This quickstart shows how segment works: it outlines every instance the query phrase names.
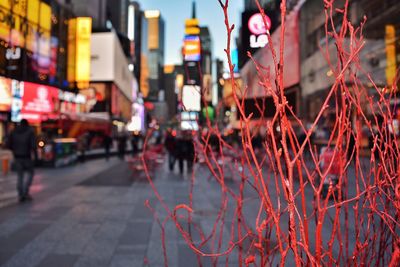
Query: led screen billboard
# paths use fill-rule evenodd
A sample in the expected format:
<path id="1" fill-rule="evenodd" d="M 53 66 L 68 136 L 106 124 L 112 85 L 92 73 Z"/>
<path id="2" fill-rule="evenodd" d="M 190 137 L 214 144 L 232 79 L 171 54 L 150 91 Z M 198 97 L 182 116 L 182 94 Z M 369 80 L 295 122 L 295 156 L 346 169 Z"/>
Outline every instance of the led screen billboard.
<path id="1" fill-rule="evenodd" d="M 182 91 L 182 100 L 185 112 L 186 111 L 201 111 L 201 97 L 200 86 L 192 85 L 184 85 Z"/>
<path id="2" fill-rule="evenodd" d="M 266 23 L 265 24 L 261 13 L 257 10 L 252 10 L 250 11 L 246 11 L 242 13 L 241 41 L 239 55 L 239 68 L 241 68 L 248 59 L 247 52 L 254 53 L 260 48 L 265 47 L 268 43 L 268 37 L 267 33 L 272 34 L 278 25 L 277 14 L 276 12 L 270 12 L 266 10 L 265 13 L 266 17 L 265 18 Z"/>
<path id="3" fill-rule="evenodd" d="M 200 37 L 198 36 L 194 36 L 188 35 L 190 36 L 185 36 L 184 43 L 184 60 L 187 61 L 200 61 L 201 56 L 201 52 Z"/>

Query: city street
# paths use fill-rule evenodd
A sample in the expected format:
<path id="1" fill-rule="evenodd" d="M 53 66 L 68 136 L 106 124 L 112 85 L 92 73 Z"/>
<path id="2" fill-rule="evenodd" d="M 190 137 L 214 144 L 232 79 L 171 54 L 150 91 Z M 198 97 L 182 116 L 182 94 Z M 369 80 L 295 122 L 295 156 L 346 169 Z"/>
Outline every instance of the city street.
<path id="1" fill-rule="evenodd" d="M 144 205 L 147 200 L 162 221 L 166 214 L 157 199 L 143 172 L 130 170 L 127 163 L 113 157 L 110 161 L 99 159 L 59 169 L 37 169 L 32 189 L 33 201 L 18 204 L 15 189 L 15 173 L 1 179 L 1 189 L 0 202 L 3 207 L 0 210 L 0 262 L 1 266 L 131 266 L 162 266 L 164 262 L 161 244 L 161 229 L 150 210 Z M 210 173 L 203 167 L 197 166 L 194 190 L 194 220 L 207 234 L 212 230 L 214 219 L 218 212 L 221 198 L 220 187 L 213 179 L 209 179 Z M 172 209 L 176 204 L 189 204 L 189 195 L 190 175 L 168 171 L 165 163 L 159 166 L 153 173 L 155 185 L 163 199 Z M 198 266 L 197 258 L 185 242 L 172 222 L 165 224 L 166 246 L 169 266 Z M 246 188 L 245 197 L 247 203 L 244 207 L 245 217 L 252 228 L 257 214 L 259 201 L 251 188 Z M 226 213 L 226 230 L 223 237 L 225 246 L 229 237 L 230 220 L 234 215 L 235 205 L 230 205 Z M 238 266 L 235 250 L 229 259 L 229 266 Z M 201 258 L 202 266 L 212 266 L 210 258 Z M 227 180 L 228 187 L 235 190 L 235 181 Z M 328 239 L 331 231 L 327 228 L 323 235 Z M 287 219 L 281 217 L 282 228 L 287 224 Z M 218 266 L 225 266 L 224 256 Z M 311 202 L 307 207 L 311 211 Z"/>
<path id="2" fill-rule="evenodd" d="M 59 169 L 38 169 L 32 188 L 33 202 L 18 204 L 15 189 L 15 173 L 2 178 L 0 202 L 3 207 L 0 210 L 0 266 L 160 266 L 164 263 L 160 239 L 161 235 L 159 226 L 153 219 L 153 214 L 143 205 L 147 199 L 154 208 L 158 206 L 153 192 L 148 183 L 130 172 L 126 164 L 113 157 L 109 162 L 101 159 Z M 175 173 L 169 173 L 163 165 L 156 175 L 156 185 L 161 189 L 161 193 L 167 195 L 169 202 L 182 203 L 187 201 L 187 190 L 188 180 L 186 176 Z M 170 266 L 195 266 L 197 262 L 193 253 L 178 236 L 172 224 L 168 226 L 168 250 Z M 211 199 L 205 201 L 202 206 L 211 206 Z"/>

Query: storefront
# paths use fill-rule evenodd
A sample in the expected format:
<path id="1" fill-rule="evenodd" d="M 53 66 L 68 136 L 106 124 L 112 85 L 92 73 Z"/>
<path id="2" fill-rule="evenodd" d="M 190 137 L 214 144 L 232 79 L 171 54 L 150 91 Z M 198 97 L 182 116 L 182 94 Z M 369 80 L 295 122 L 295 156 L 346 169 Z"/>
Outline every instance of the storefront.
<path id="1" fill-rule="evenodd" d="M 296 115 L 299 115 L 301 90 L 300 83 L 300 55 L 299 44 L 298 11 L 296 9 L 287 15 L 285 27 L 285 44 L 283 48 L 283 60 L 284 64 L 282 82 L 277 89 L 277 77 L 275 61 L 269 45 L 259 49 L 253 56 L 254 61 L 264 66 L 260 69 L 252 60 L 247 62 L 241 70 L 241 77 L 243 81 L 243 85 L 236 94 L 241 101 L 244 99 L 244 114 L 246 117 L 253 113 L 252 120 L 256 120 L 262 118 L 272 118 L 276 112 L 276 106 L 271 93 L 283 89 L 288 105 Z M 280 52 L 281 42 L 281 26 L 279 25 L 271 36 L 272 45 L 276 53 Z M 263 107 L 260 111 L 258 107 Z M 292 113 L 287 112 L 288 116 Z"/>

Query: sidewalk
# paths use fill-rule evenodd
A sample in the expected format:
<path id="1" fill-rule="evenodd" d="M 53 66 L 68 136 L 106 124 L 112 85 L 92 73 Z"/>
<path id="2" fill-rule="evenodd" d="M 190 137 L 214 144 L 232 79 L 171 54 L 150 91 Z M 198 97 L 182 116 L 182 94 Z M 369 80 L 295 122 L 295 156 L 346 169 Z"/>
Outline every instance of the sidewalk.
<path id="1" fill-rule="evenodd" d="M 8 267 L 61 266 L 90 267 L 115 266 L 164 266 L 161 242 L 161 230 L 152 213 L 143 205 L 147 200 L 163 219 L 166 213 L 159 204 L 149 183 L 138 178 L 139 174 L 130 171 L 126 163 L 113 158 L 109 163 L 102 159 L 87 162 L 83 164 L 59 169 L 38 170 L 33 188 L 34 201 L 21 204 L 14 202 L 4 208 L 0 208 L 0 266 Z M 183 203 L 188 204 L 189 175 L 179 175 L 176 167 L 175 173 L 168 172 L 166 162 L 154 172 L 155 185 L 169 207 Z M 196 210 L 199 214 L 194 217 L 200 227 L 207 231 L 213 228 L 211 217 L 218 214 L 213 211 L 220 201 L 220 193 L 217 186 L 206 179 L 200 179 L 202 185 L 196 189 Z M 170 266 L 184 267 L 191 266 L 198 266 L 196 255 L 190 250 L 173 223 L 169 222 L 166 227 L 167 252 Z M 6 184 L 8 190 L 14 190 L 14 177 L 9 177 L 2 184 Z M 209 258 L 202 259 L 203 266 L 212 266 Z M 220 260 L 221 266 L 225 266 L 225 260 Z M 237 266 L 233 263 L 228 266 Z"/>
<path id="2" fill-rule="evenodd" d="M 54 194 L 61 190 L 71 186 L 80 181 L 88 178 L 96 173 L 111 167 L 120 161 L 116 158 L 110 158 L 109 162 L 104 159 L 102 159 L 87 161 L 83 164 L 79 163 L 69 166 L 58 168 L 36 168 L 35 171 L 34 182 L 31 188 L 32 194 L 38 197 Z M 18 199 L 16 188 L 17 176 L 15 172 L 9 172 L 8 175 L 0 174 L 0 208 L 17 203 Z"/>

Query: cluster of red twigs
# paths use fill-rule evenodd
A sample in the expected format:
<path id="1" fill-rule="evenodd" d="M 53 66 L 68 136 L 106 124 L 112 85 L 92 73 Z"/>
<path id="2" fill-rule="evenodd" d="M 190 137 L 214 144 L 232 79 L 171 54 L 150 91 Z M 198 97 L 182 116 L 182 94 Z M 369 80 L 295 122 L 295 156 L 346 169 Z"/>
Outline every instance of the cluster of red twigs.
<path id="1" fill-rule="evenodd" d="M 168 215 L 163 221 L 156 216 L 163 231 L 162 239 L 166 267 L 168 260 L 165 243 L 165 224 L 171 219 L 189 246 L 198 256 L 200 266 L 202 257 L 209 257 L 215 266 L 223 260 L 227 266 L 264 266 L 277 265 L 316 266 L 353 265 L 374 266 L 400 266 L 400 230 L 399 219 L 400 213 L 399 148 L 394 130 L 391 101 L 396 98 L 396 94 L 385 92 L 375 84 L 369 74 L 364 71 L 360 63 L 359 54 L 365 43 L 362 32 L 365 19 L 357 28 L 348 21 L 348 0 L 339 8 L 335 7 L 335 0 L 324 0 L 326 20 L 326 38 L 334 39 L 321 49 L 335 78 L 319 113 L 309 127 L 294 113 L 285 98 L 283 83 L 283 55 L 286 9 L 285 0 L 281 4 L 281 42 L 279 51 L 269 42 L 274 61 L 276 79 L 272 81 L 262 63 L 252 59 L 258 72 L 258 77 L 267 94 L 272 96 L 277 109 L 274 117 L 262 123 L 263 144 L 260 152 L 253 145 L 254 131 L 251 127 L 251 116 L 246 117 L 243 104 L 237 95 L 246 96 L 246 90 L 234 87 L 234 97 L 238 111 L 241 115 L 241 140 L 238 148 L 226 141 L 217 124 L 213 125 L 207 120 L 208 133 L 196 144 L 197 154 L 201 155 L 221 193 L 219 208 L 214 218 L 213 227 L 208 231 L 201 229 L 194 218 L 196 211 L 194 191 L 196 172 L 192 176 L 189 203 L 182 203 L 174 207 L 169 207 L 160 195 L 148 174 L 148 178 L 157 196 Z M 321 119 L 328 111 L 332 116 L 326 145 L 333 156 L 321 167 L 322 156 L 311 141 L 312 134 L 321 123 Z M 226 49 L 232 82 L 235 86 L 232 63 L 230 59 L 230 41 L 234 26 L 229 23 L 228 0 L 218 0 L 224 12 L 228 40 Z M 236 170 L 236 184 L 227 184 L 226 165 Z M 370 136 L 372 147 L 367 155 L 363 155 L 362 142 L 366 135 Z M 374 90 L 367 90 L 356 76 L 361 73 L 367 76 Z M 326 192 L 323 183 L 332 172 L 335 167 L 336 183 L 330 183 Z M 336 12 L 343 14 L 339 31 L 332 18 Z M 218 137 L 218 152 L 212 149 L 209 141 L 212 135 Z M 226 161 L 227 150 L 234 154 L 233 160 Z M 328 49 L 333 42 L 336 47 L 334 56 Z M 200 241 L 195 241 L 192 236 L 195 231 L 200 237 Z M 255 216 L 246 216 L 256 209 Z M 276 90 L 271 88 L 272 83 L 276 84 Z M 388 92 L 396 92 L 393 86 Z M 305 136 L 301 141 L 299 135 Z"/>

